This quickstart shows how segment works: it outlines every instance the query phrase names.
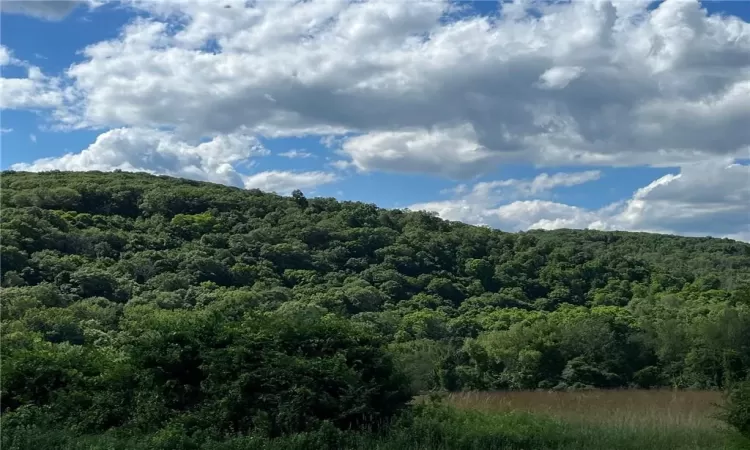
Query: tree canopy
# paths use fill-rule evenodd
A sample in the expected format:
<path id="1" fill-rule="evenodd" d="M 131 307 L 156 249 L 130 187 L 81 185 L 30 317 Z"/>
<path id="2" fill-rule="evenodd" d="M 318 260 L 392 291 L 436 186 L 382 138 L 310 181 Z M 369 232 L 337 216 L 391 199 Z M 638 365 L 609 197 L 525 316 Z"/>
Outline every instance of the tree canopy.
<path id="1" fill-rule="evenodd" d="M 323 421 L 341 428 L 368 426 L 397 412 L 415 392 L 432 390 L 613 388 L 666 386 L 717 389 L 747 377 L 750 366 L 750 244 L 724 239 L 583 230 L 507 232 L 442 220 L 430 213 L 380 208 L 370 204 L 305 197 L 301 190 L 288 197 L 200 182 L 132 173 L 6 173 L 1 174 L 2 409 L 4 417 L 35 417 L 40 414 L 81 430 L 100 430 L 123 426 L 151 429 L 177 423 L 188 429 L 209 429 L 218 434 L 261 429 L 273 436 L 314 428 Z"/>

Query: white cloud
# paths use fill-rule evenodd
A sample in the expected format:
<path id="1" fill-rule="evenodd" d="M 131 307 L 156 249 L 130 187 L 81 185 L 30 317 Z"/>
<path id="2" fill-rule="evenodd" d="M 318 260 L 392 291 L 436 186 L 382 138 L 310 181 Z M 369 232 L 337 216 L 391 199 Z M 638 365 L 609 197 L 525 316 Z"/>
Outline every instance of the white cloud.
<path id="1" fill-rule="evenodd" d="M 0 77 L 0 109 L 48 109 L 62 106 L 65 99 L 65 91 L 61 86 L 59 79 L 44 75 L 40 69 L 14 57 L 11 50 L 4 46 L 0 45 L 0 66 L 10 65 L 22 67 L 28 72 L 25 77 L 8 78 Z"/>
<path id="2" fill-rule="evenodd" d="M 24 78 L 0 78 L 0 109 L 27 109 L 50 108 L 60 106 L 63 102 L 63 94 L 59 91 L 46 85 L 44 79 Z"/>
<path id="3" fill-rule="evenodd" d="M 441 19 L 453 6 L 448 2 L 258 2 L 246 9 L 243 1 L 138 1 L 133 4 L 156 15 L 130 24 L 119 38 L 94 44 L 84 51 L 85 60 L 68 70 L 78 96 L 74 123 L 108 126 L 177 126 L 199 134 L 230 133 L 242 128 L 269 136 L 360 133 L 342 144 L 358 169 L 433 173 L 453 177 L 470 177 L 507 160 L 541 164 L 672 165 L 719 156 L 737 157 L 750 143 L 750 108 L 750 24 L 735 17 L 708 16 L 697 1 L 667 0 L 650 12 L 646 1 L 583 1 L 538 5 L 538 16 L 524 12 L 525 2 L 503 5 L 504 15 L 496 21 L 475 17 L 449 23 Z"/>
<path id="4" fill-rule="evenodd" d="M 658 179 L 625 200 L 597 210 L 555 202 L 555 189 L 597 180 L 599 171 L 544 174 L 534 179 L 467 183 L 454 190 L 452 199 L 415 205 L 440 212 L 443 217 L 512 229 L 574 227 L 610 228 L 748 237 L 748 166 L 724 162 L 746 156 L 750 150 L 750 28 L 746 19 L 706 14 L 698 1 L 667 0 L 650 10 L 647 0 L 501 3 L 503 15 L 495 19 L 468 16 L 457 21 L 444 20 L 459 7 L 449 1 L 359 2 L 340 1 L 266 2 L 183 0 L 132 0 L 126 4 L 149 12 L 127 25 L 116 39 L 95 43 L 82 50 L 82 59 L 58 76 L 47 76 L 0 45 L 0 65 L 14 64 L 28 70 L 24 78 L 0 79 L 0 108 L 54 110 L 52 118 L 64 126 L 112 128 L 82 152 L 16 166 L 37 170 L 60 169 L 141 170 L 285 192 L 335 181 L 334 173 L 269 171 L 246 176 L 237 169 L 265 151 L 255 138 L 314 135 L 342 158 L 329 164 L 339 170 L 427 173 L 466 181 L 491 172 L 502 163 L 529 163 L 539 166 L 679 166 L 679 173 Z M 63 2 L 40 2 L 30 14 L 63 17 Z M 307 152 L 285 152 L 282 156 L 299 157 Z M 39 12 L 50 5 L 58 14 Z M 3 10 L 22 6 L 3 2 Z"/>
<path id="5" fill-rule="evenodd" d="M 313 188 L 319 185 L 331 183 L 338 179 L 334 174 L 321 171 L 297 172 L 272 170 L 272 171 L 261 172 L 244 178 L 244 185 L 246 189 L 257 188 L 266 191 L 271 191 L 283 194 L 287 194 L 296 189 L 304 189 Z"/>
<path id="6" fill-rule="evenodd" d="M 11 53 L 11 51 L 6 47 L 2 45 L 0 45 L 0 66 L 6 65 L 10 64 L 12 58 Z"/>
<path id="7" fill-rule="evenodd" d="M 351 161 L 343 160 L 336 160 L 331 162 L 330 161 L 329 165 L 334 168 L 341 171 L 346 171 L 346 170 L 355 168 L 353 163 Z"/>
<path id="8" fill-rule="evenodd" d="M 32 143 L 36 143 L 37 141 L 37 136 L 35 134 L 31 134 L 30 133 L 29 138 Z"/>
<path id="9" fill-rule="evenodd" d="M 312 153 L 301 150 L 291 149 L 293 150 L 290 150 L 285 152 L 279 153 L 279 156 L 285 157 L 291 159 L 302 158 L 306 158 L 315 157 Z"/>
<path id="10" fill-rule="evenodd" d="M 592 212 L 579 207 L 549 201 L 537 200 L 517 201 L 507 205 L 503 205 L 489 212 L 490 217 L 506 227 L 515 230 L 535 229 L 578 228 L 604 228 L 598 219 L 596 212 Z"/>
<path id="11" fill-rule="evenodd" d="M 94 143 L 80 153 L 71 153 L 58 157 L 39 159 L 30 164 L 13 164 L 10 169 L 22 171 L 38 171 L 59 170 L 78 171 L 97 170 L 104 171 L 121 170 L 153 173 L 220 183 L 248 188 L 255 188 L 287 194 L 294 189 L 312 188 L 319 185 L 333 182 L 338 179 L 334 174 L 322 171 L 296 172 L 272 170 L 248 175 L 239 172 L 237 168 L 249 162 L 252 157 L 270 154 L 255 137 L 242 133 L 219 135 L 203 142 L 190 142 L 179 139 L 175 134 L 167 131 L 139 128 L 120 128 L 108 131 L 98 136 Z"/>
<path id="12" fill-rule="evenodd" d="M 471 191 L 461 190 L 454 199 L 412 205 L 409 209 L 435 211 L 443 218 L 487 225 L 508 230 L 571 228 L 613 229 L 697 235 L 723 236 L 750 241 L 750 165 L 717 161 L 683 166 L 678 174 L 666 175 L 636 191 L 630 199 L 612 204 L 600 209 L 589 209 L 540 199 L 518 200 L 506 204 L 508 197 L 498 194 L 497 187 L 516 188 L 527 194 L 533 194 L 533 186 L 550 189 L 570 182 L 596 179 L 593 173 L 542 175 L 531 181 L 506 180 L 475 184 Z M 566 179 L 558 175 L 573 175 Z"/>
<path id="13" fill-rule="evenodd" d="M 519 188 L 526 191 L 531 194 L 535 194 L 550 190 L 559 187 L 567 187 L 597 180 L 601 177 L 601 172 L 597 170 L 589 170 L 589 171 L 570 173 L 559 172 L 551 175 L 543 173 L 534 178 L 531 182 L 527 184 L 523 182 L 519 183 Z"/>
<path id="14" fill-rule="evenodd" d="M 560 89 L 564 88 L 572 81 L 580 76 L 584 70 L 582 67 L 569 66 L 567 67 L 553 67 L 544 72 L 539 78 L 541 88 L 552 89 Z"/>
<path id="15" fill-rule="evenodd" d="M 667 230 L 685 234 L 716 234 L 725 235 L 750 231 L 750 165 L 730 164 L 724 160 L 711 163 L 705 162 L 683 166 L 679 174 L 665 176 L 638 190 L 617 214 L 610 219 L 614 227 L 627 229 Z"/>
<path id="16" fill-rule="evenodd" d="M 326 135 L 328 136 L 323 136 L 320 140 L 321 144 L 328 148 L 333 148 L 336 146 L 340 146 L 341 143 L 343 138 L 339 136 L 331 135 Z"/>
<path id="17" fill-rule="evenodd" d="M 13 128 L 0 128 L 0 134 L 4 134 L 8 133 L 13 132 Z"/>
<path id="18" fill-rule="evenodd" d="M 108 171 L 118 169 L 126 171 L 141 171 L 215 182 L 238 186 L 244 186 L 244 176 L 236 170 L 236 166 L 255 156 L 264 155 L 269 152 L 253 137 L 245 134 L 219 135 L 208 141 L 199 143 L 191 143 L 180 140 L 169 132 L 151 129 L 122 128 L 110 130 L 99 135 L 94 143 L 80 153 L 71 153 L 58 157 L 40 159 L 28 164 L 15 164 L 11 168 L 15 170 L 43 171 L 50 170 L 65 170 L 76 171 L 95 170 Z"/>
<path id="19" fill-rule="evenodd" d="M 723 236 L 729 239 L 731 239 L 739 241 L 750 242 L 750 226 L 744 231 Z"/>
<path id="20" fill-rule="evenodd" d="M 572 207 L 538 199 L 518 201 L 501 206 L 497 206 L 508 201 L 546 193 L 560 187 L 569 187 L 597 180 L 600 176 L 600 171 L 587 171 L 583 172 L 547 174 L 543 173 L 530 180 L 510 179 L 476 183 L 470 189 L 462 183 L 453 189 L 454 199 L 416 204 L 409 207 L 410 209 L 434 211 L 446 219 L 516 230 L 524 229 L 541 220 L 562 215 L 567 217 L 574 213 L 578 213 L 579 208 Z"/>
<path id="21" fill-rule="evenodd" d="M 464 178 L 492 170 L 495 163 L 499 161 L 499 155 L 477 144 L 475 132 L 469 124 L 458 127 L 443 129 L 375 132 L 350 138 L 344 141 L 342 151 L 351 157 L 353 165 L 360 170 L 380 170 L 417 173 L 424 172 L 459 178 Z"/>

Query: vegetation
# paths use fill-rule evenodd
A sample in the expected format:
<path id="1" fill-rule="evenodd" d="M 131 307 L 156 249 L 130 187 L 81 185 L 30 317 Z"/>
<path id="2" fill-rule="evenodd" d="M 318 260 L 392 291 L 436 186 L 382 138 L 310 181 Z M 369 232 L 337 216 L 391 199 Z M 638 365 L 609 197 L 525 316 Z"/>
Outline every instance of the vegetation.
<path id="1" fill-rule="evenodd" d="M 730 387 L 727 392 L 727 397 L 722 413 L 719 417 L 739 431 L 745 437 L 750 438 L 750 380 L 745 380 Z"/>
<path id="2" fill-rule="evenodd" d="M 34 424 L 21 429 L 14 429 L 13 439 L 4 439 L 3 446 L 8 449 L 118 450 L 189 449 L 235 450 L 259 449 L 270 450 L 305 450 L 315 448 L 380 450 L 529 450 L 571 450 L 594 449 L 632 450 L 655 449 L 684 450 L 746 450 L 749 442 L 718 427 L 688 426 L 693 421 L 686 417 L 679 423 L 635 421 L 628 423 L 616 423 L 606 420 L 606 416 L 590 414 L 585 420 L 566 420 L 551 414 L 531 414 L 521 411 L 504 412 L 458 409 L 439 404 L 418 405 L 377 431 L 344 431 L 326 424 L 316 430 L 272 439 L 260 434 L 227 437 L 222 439 L 200 439 L 186 434 L 182 427 L 169 427 L 156 432 L 136 435 L 115 431 L 82 436 L 46 425 Z"/>
<path id="3" fill-rule="evenodd" d="M 703 448 L 702 439 L 716 439 L 717 429 L 703 430 L 700 438 L 681 432 L 647 432 L 610 423 L 570 422 L 569 418 L 509 411 L 473 411 L 433 405 L 409 407 L 411 397 L 425 391 L 633 389 L 673 388 L 717 391 L 742 384 L 750 372 L 750 245 L 729 240 L 631 233 L 562 230 L 511 233 L 444 221 L 428 213 L 380 209 L 373 205 L 306 197 L 299 191 L 288 197 L 192 181 L 130 173 L 3 173 L 1 178 L 2 434 L 4 448 L 303 448 L 344 445 L 365 448 L 643 448 L 649 436 L 667 448 Z M 741 430 L 748 410 L 738 407 L 725 417 Z M 734 406 L 747 399 L 733 393 Z"/>
<path id="4" fill-rule="evenodd" d="M 583 422 L 627 428 L 637 428 L 650 427 L 666 430 L 714 430 L 722 425 L 716 415 L 720 411 L 722 393 L 714 391 L 680 391 L 659 389 L 657 390 L 590 390 L 568 391 L 522 391 L 500 392 L 461 392 L 448 394 L 446 401 L 458 409 L 492 413 L 519 412 L 546 415 L 572 422 Z"/>

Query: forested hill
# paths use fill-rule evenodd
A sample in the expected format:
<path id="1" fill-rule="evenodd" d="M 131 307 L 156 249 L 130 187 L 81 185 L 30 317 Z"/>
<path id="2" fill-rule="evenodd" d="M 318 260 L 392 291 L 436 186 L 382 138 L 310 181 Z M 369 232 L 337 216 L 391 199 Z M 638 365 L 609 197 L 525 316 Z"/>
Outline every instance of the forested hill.
<path id="1" fill-rule="evenodd" d="M 30 173 L 6 171 L 1 176 L 4 244 L 15 247 L 27 256 L 44 249 L 100 260 L 107 257 L 119 261 L 131 259 L 144 250 L 160 251 L 155 260 L 177 256 L 177 249 L 198 250 L 231 265 L 223 268 L 228 273 L 236 263 L 273 265 L 276 282 L 281 281 L 286 270 L 313 270 L 320 275 L 368 273 L 394 270 L 407 279 L 412 295 L 423 291 L 425 278 L 444 277 L 462 291 L 462 297 L 520 287 L 527 303 L 541 301 L 547 310 L 561 303 L 595 306 L 594 298 L 611 280 L 637 282 L 659 290 L 679 289 L 697 280 L 721 289 L 732 289 L 741 280 L 750 280 L 750 244 L 725 239 L 684 237 L 645 233 L 563 230 L 510 233 L 441 220 L 428 213 L 384 209 L 358 202 L 339 202 L 332 198 L 285 197 L 256 190 L 245 190 L 216 184 L 139 173 L 65 172 Z M 494 283 L 484 283 L 479 290 L 477 272 L 469 270 L 467 263 L 493 273 Z M 27 239 L 36 240 L 11 224 L 19 220 L 37 231 L 41 240 L 30 246 Z M 127 278 L 142 284 L 143 276 L 122 273 Z M 271 254 L 290 253 L 284 262 Z M 301 284 L 282 281 L 280 285 L 292 288 Z M 610 299 L 605 304 L 626 305 Z M 632 298 L 632 285 L 625 298 Z M 28 217 L 43 220 L 29 223 Z"/>
<path id="2" fill-rule="evenodd" d="M 218 426 L 241 430 L 259 422 L 246 411 L 269 413 L 287 425 L 271 422 L 280 431 L 306 428 L 299 417 L 336 418 L 344 425 L 366 414 L 388 415 L 389 405 L 401 405 L 413 392 L 431 389 L 506 389 L 651 386 L 718 388 L 745 375 L 750 367 L 750 245 L 729 240 L 634 233 L 562 230 L 510 233 L 445 221 L 427 213 L 380 209 L 373 205 L 325 198 L 288 197 L 206 183 L 133 173 L 13 173 L 2 173 L 2 407 L 7 413 L 27 404 L 96 430 L 131 423 L 153 427 L 187 413 L 209 418 Z M 320 397 L 335 385 L 350 395 L 340 404 Z M 282 403 L 300 409 L 280 411 Z"/>

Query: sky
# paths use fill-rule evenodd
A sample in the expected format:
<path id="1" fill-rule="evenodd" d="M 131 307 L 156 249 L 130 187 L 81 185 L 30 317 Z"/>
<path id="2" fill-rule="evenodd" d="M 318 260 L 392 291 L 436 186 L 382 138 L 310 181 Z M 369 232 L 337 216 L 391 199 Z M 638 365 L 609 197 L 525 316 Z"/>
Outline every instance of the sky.
<path id="1" fill-rule="evenodd" d="M 641 231 L 750 240 L 750 1 L 608 0 L 470 2 L 401 0 L 369 1 L 261 1 L 228 0 L 28 1 L 2 0 L 0 7 L 0 168 L 21 171 L 71 170 L 144 171 L 287 194 L 298 188 L 307 195 L 370 202 L 382 207 L 433 211 L 444 218 L 511 231 L 564 228 Z"/>

